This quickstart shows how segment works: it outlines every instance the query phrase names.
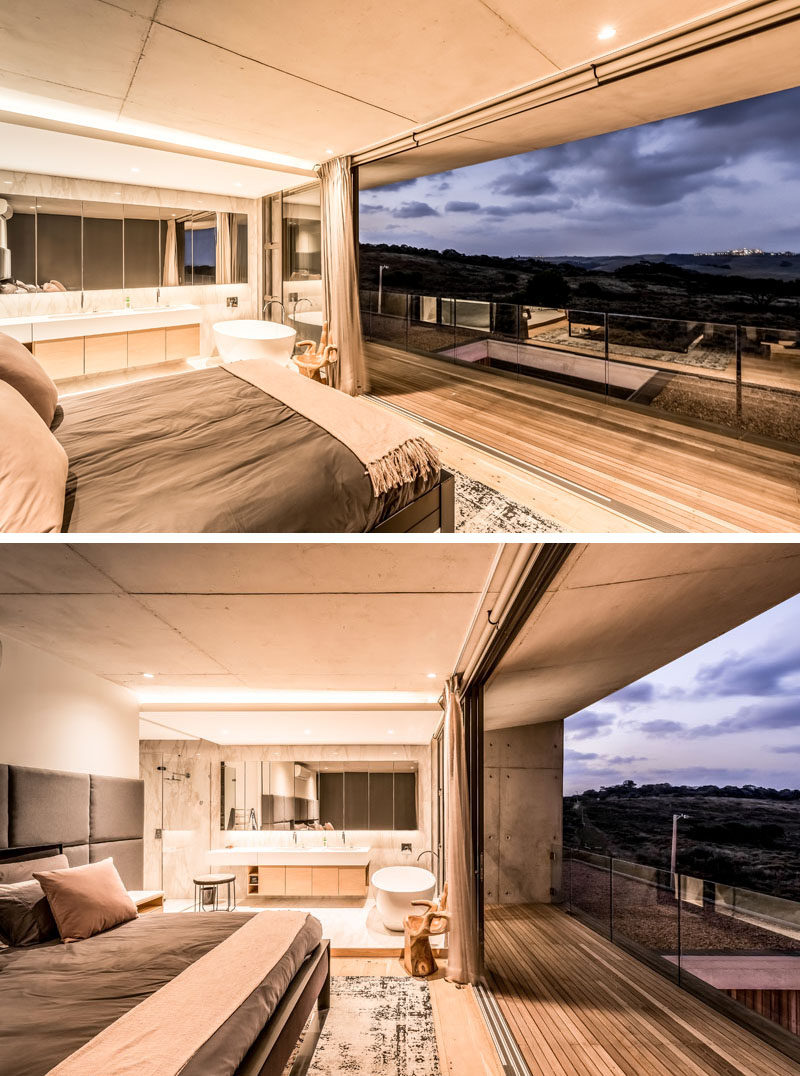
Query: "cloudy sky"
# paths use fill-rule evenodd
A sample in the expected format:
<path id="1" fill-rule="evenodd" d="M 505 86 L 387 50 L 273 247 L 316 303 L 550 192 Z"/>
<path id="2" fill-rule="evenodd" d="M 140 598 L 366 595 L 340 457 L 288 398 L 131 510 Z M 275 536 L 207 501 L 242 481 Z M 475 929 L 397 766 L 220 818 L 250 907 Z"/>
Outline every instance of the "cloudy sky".
<path id="1" fill-rule="evenodd" d="M 364 192 L 361 198 L 361 241 L 398 243 L 497 255 L 577 255 L 691 252 L 755 246 L 768 250 L 800 250 L 800 92 L 798 88 L 647 125 Z"/>
<path id="2" fill-rule="evenodd" d="M 781 788 L 800 788 L 800 594 L 565 721 L 565 791 L 569 794 L 630 778 L 641 784 L 656 781 L 691 784 L 753 784 Z"/>

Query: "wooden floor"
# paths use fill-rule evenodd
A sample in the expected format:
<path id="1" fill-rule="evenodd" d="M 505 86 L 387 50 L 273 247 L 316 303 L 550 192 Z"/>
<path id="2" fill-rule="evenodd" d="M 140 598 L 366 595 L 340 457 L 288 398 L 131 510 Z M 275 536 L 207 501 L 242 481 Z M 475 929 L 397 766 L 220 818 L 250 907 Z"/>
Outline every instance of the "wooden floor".
<path id="1" fill-rule="evenodd" d="M 503 1070 L 471 987 L 460 988 L 444 980 L 446 965 L 440 961 L 440 969 L 436 977 L 429 980 L 441 1071 L 452 1076 L 503 1076 Z M 374 958 L 343 958 L 332 957 L 331 968 L 333 976 L 348 975 L 403 976 L 407 974 L 400 960 L 394 957 Z"/>
<path id="2" fill-rule="evenodd" d="M 366 345 L 373 392 L 385 400 L 510 455 L 561 479 L 607 499 L 608 508 L 661 528 L 693 532 L 797 532 L 800 528 L 800 457 L 647 414 L 643 414 L 529 380 L 518 380 L 373 344 Z"/>
<path id="3" fill-rule="evenodd" d="M 486 917 L 486 950 L 487 980 L 534 1076 L 799 1076 L 800 1067 L 742 1028 L 608 942 L 555 907 L 547 905 L 488 906 Z"/>

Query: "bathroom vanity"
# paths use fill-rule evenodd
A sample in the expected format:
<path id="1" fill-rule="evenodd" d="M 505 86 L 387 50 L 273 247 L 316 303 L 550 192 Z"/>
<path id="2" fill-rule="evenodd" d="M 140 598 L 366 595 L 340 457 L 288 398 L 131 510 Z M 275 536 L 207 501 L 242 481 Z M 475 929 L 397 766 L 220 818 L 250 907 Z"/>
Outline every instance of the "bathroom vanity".
<path id="1" fill-rule="evenodd" d="M 369 880 L 370 847 L 326 847 L 321 846 L 312 848 L 218 848 L 209 850 L 209 860 L 214 870 L 245 865 L 248 896 L 275 896 L 362 897 L 367 895 Z"/>
<path id="2" fill-rule="evenodd" d="M 200 307 L 187 304 L 179 306 L 26 316 L 0 319 L 0 331 L 31 347 L 33 354 L 54 380 L 175 360 L 192 358 L 200 354 Z"/>

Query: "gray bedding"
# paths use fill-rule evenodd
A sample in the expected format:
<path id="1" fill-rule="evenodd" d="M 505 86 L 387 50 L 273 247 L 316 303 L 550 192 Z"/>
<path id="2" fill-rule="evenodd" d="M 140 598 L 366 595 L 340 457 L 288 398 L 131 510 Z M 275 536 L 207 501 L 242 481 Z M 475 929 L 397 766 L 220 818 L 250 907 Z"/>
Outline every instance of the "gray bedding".
<path id="1" fill-rule="evenodd" d="M 250 917 L 245 913 L 150 914 L 89 939 L 65 945 L 59 942 L 22 949 L 0 950 L 0 1072 L 5 1076 L 41 1076 L 244 924 Z M 310 915 L 295 939 L 287 938 L 287 952 L 258 987 L 183 1069 L 184 1076 L 227 1076 L 233 1074 L 282 997 L 299 968 L 321 939 L 321 925 Z"/>
<path id="2" fill-rule="evenodd" d="M 75 532 L 159 532 L 182 533 L 217 532 L 356 532 L 369 530 L 437 484 L 437 475 L 376 498 L 363 465 L 347 447 L 319 426 L 251 384 L 218 367 L 189 374 L 160 378 L 63 399 L 53 430 L 66 451 L 69 464 L 63 531 Z"/>

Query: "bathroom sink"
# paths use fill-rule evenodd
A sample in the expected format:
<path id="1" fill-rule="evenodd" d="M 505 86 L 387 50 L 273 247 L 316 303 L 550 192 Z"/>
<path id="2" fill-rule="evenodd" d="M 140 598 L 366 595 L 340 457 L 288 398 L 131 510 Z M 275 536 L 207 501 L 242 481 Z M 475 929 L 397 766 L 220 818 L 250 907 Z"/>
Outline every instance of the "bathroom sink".
<path id="1" fill-rule="evenodd" d="M 308 866 L 364 866 L 368 864 L 371 850 L 369 846 L 345 846 L 333 844 L 329 846 L 302 847 L 298 846 L 285 847 L 259 846 L 210 849 L 209 854 L 212 861 L 220 864 L 241 865 L 281 865 L 292 864 Z"/>

